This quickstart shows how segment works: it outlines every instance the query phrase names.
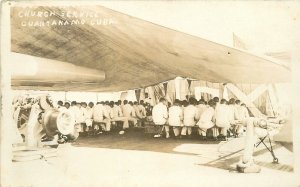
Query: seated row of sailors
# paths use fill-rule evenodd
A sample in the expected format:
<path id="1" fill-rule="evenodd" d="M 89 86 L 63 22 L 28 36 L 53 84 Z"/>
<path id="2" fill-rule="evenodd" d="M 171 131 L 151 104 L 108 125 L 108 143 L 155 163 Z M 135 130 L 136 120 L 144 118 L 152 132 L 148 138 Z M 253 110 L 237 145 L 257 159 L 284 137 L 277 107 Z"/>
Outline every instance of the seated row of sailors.
<path id="1" fill-rule="evenodd" d="M 165 98 L 161 98 L 159 103 L 153 107 L 148 103 L 146 103 L 142 100 L 139 102 L 126 101 L 128 100 L 113 102 L 114 101 L 99 102 L 95 105 L 91 102 L 89 103 L 72 101 L 69 108 L 67 101 L 64 105 L 62 101 L 57 102 L 60 110 L 64 109 L 68 109 L 74 114 L 77 125 L 77 131 L 82 132 L 95 133 L 110 132 L 112 125 L 120 124 L 122 129 L 119 134 L 124 134 L 125 130 L 129 128 L 129 123 L 136 127 L 137 126 L 143 126 L 145 120 L 149 120 L 150 115 L 155 125 L 161 125 L 166 134 L 166 138 L 170 138 L 170 128 L 171 126 L 175 137 L 190 137 L 192 133 L 192 127 L 197 127 L 199 134 L 205 140 L 207 130 L 212 128 L 213 132 L 213 137 L 216 138 L 219 134 L 219 138 L 224 139 L 229 131 L 238 136 L 242 134 L 244 130 L 244 126 L 238 125 L 238 121 L 242 121 L 244 119 L 249 117 L 249 113 L 247 107 L 238 100 L 233 99 L 233 98 L 228 101 L 222 98 L 219 103 L 219 98 L 216 97 L 207 102 L 203 98 L 198 101 L 194 98 L 190 98 L 189 101 L 185 100 L 183 101 L 175 100 L 173 104 L 168 103 Z M 155 135 L 155 137 L 160 137 L 161 133 Z"/>
<path id="2" fill-rule="evenodd" d="M 241 125 L 239 125 L 240 122 L 249 117 L 249 113 L 247 108 L 246 108 L 245 104 L 241 104 L 240 100 L 230 99 L 229 101 L 222 99 L 219 103 L 219 98 L 215 97 L 214 99 L 209 100 L 207 104 L 203 99 L 198 101 L 194 98 L 190 98 L 188 102 L 187 101 L 181 102 L 179 100 L 175 100 L 174 104 L 168 108 L 168 104 L 165 98 L 161 98 L 159 103 L 154 106 L 152 113 L 153 120 L 154 124 L 162 127 L 166 134 L 166 138 L 170 138 L 170 128 L 171 126 L 175 137 L 180 137 L 185 136 L 190 137 L 192 133 L 192 127 L 197 127 L 199 134 L 201 138 L 206 139 L 207 130 L 212 128 L 213 132 L 213 136 L 215 139 L 218 137 L 222 140 L 226 140 L 228 132 L 232 132 L 236 136 L 241 135 L 244 131 L 244 127 Z M 156 137 L 161 137 L 162 132 L 153 136 Z"/>
<path id="3" fill-rule="evenodd" d="M 88 134 L 99 134 L 103 132 L 101 131 L 110 132 L 111 130 L 111 126 L 116 124 L 118 122 L 122 125 L 122 129 L 119 134 L 124 134 L 125 130 L 129 128 L 129 122 L 135 126 L 140 126 L 143 122 L 147 115 L 151 115 L 151 107 L 149 103 L 145 103 L 142 99 L 140 102 L 135 101 L 135 102 L 124 100 L 122 103 L 120 100 L 116 102 L 113 101 L 97 102 L 95 106 L 93 102 L 85 103 L 87 102 L 80 102 L 72 101 L 70 107 L 68 103 L 63 104 L 63 101 L 58 101 L 58 110 L 69 110 L 73 115 L 75 119 L 76 127 L 77 131 L 82 133 L 84 132 L 88 132 Z"/>

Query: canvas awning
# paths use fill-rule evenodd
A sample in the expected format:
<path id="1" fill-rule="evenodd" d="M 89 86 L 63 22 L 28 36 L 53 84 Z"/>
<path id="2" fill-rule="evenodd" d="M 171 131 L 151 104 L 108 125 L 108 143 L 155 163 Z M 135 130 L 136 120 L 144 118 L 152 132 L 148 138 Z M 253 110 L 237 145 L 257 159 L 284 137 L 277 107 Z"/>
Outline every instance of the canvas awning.
<path id="1" fill-rule="evenodd" d="M 169 80 L 178 76 L 213 82 L 252 83 L 263 83 L 286 82 L 290 80 L 290 70 L 282 65 L 252 54 L 180 32 L 120 13 L 101 6 L 74 6 L 70 7 L 40 6 L 38 7 L 12 7 L 11 12 L 11 30 L 12 52 L 20 53 L 69 63 L 87 68 L 91 68 L 105 72 L 105 80 L 95 84 L 77 83 L 53 84 L 43 85 L 12 81 L 13 88 L 20 89 L 55 90 L 76 91 L 118 91 L 139 88 Z M 83 16 L 79 17 L 81 12 Z"/>

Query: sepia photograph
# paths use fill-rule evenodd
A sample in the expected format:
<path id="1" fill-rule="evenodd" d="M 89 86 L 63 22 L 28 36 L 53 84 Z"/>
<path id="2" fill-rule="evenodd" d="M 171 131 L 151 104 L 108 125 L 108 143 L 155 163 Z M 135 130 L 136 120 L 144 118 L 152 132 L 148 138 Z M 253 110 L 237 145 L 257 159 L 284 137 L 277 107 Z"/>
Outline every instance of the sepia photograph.
<path id="1" fill-rule="evenodd" d="M 145 1 L 105 0 L 83 1 L 76 0 L 16 1 L 1 1 L 1 150 L 0 165 L 1 187 L 199 187 L 300 187 L 300 2 L 298 1 Z"/>

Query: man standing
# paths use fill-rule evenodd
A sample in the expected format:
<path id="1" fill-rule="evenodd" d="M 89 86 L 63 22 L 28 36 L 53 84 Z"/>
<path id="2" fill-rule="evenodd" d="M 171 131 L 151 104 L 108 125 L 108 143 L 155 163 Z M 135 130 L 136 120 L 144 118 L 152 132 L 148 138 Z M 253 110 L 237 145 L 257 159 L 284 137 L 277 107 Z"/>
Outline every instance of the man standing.
<path id="1" fill-rule="evenodd" d="M 159 101 L 159 103 L 153 107 L 152 113 L 153 121 L 155 125 L 162 126 L 162 130 L 165 129 L 166 133 L 166 138 L 169 138 L 169 126 L 167 125 L 166 124 L 168 117 L 167 102 L 165 98 L 161 98 Z M 153 137 L 161 137 L 161 133 L 158 133 L 158 134 Z"/>

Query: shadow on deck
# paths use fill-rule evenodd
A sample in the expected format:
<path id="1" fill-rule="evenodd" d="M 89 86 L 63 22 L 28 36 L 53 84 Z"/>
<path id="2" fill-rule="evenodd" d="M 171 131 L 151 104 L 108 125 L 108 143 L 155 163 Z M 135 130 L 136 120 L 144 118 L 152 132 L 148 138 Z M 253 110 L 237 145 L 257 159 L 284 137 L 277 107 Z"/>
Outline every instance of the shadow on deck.
<path id="1" fill-rule="evenodd" d="M 236 146 L 231 150 L 227 151 L 225 155 L 220 154 L 218 147 L 222 146 L 222 142 L 218 141 L 206 141 L 200 140 L 198 136 L 195 136 L 190 139 L 178 139 L 172 138 L 168 139 L 162 138 L 153 138 L 153 135 L 145 134 L 142 129 L 133 129 L 123 135 L 120 135 L 116 132 L 112 132 L 109 134 L 103 134 L 96 136 L 80 136 L 77 141 L 73 145 L 77 147 L 107 148 L 112 149 L 134 150 L 167 153 L 189 155 L 198 156 L 202 155 L 202 150 L 189 150 L 190 148 L 197 149 L 199 144 L 203 150 L 204 155 L 209 158 L 209 162 L 203 162 L 197 165 L 200 165 L 222 169 L 231 171 L 235 170 L 235 165 L 239 160 L 243 150 L 243 147 Z M 266 161 L 256 161 L 256 164 L 266 168 L 288 172 L 293 172 L 293 167 L 289 165 L 280 163 L 278 164 L 274 164 L 271 159 L 270 162 Z M 266 148 L 258 150 L 254 153 L 254 156 L 257 156 L 265 154 L 270 154 Z M 276 153 L 276 149 L 287 146 L 280 143 L 277 143 L 273 148 Z M 188 145 L 191 146 L 181 152 L 176 149 L 184 145 Z M 287 149 L 290 151 L 292 146 L 288 145 Z M 241 145 L 241 140 L 236 140 L 239 141 Z"/>
<path id="2" fill-rule="evenodd" d="M 174 151 L 175 148 L 183 144 L 213 144 L 215 145 L 220 143 L 220 141 L 204 141 L 199 139 L 196 135 L 189 139 L 187 138 L 180 139 L 176 139 L 172 137 L 168 139 L 164 138 L 153 138 L 153 136 L 149 134 L 145 134 L 142 129 L 131 129 L 130 131 L 125 133 L 124 135 L 120 135 L 116 132 L 112 132 L 109 134 L 102 134 L 95 136 L 85 136 L 79 137 L 77 141 L 72 145 L 79 147 L 107 148 L 114 149 L 134 150 L 145 151 L 157 152 L 168 153 L 180 154 L 193 155 L 197 155 L 197 154 L 181 152 Z"/>

